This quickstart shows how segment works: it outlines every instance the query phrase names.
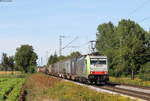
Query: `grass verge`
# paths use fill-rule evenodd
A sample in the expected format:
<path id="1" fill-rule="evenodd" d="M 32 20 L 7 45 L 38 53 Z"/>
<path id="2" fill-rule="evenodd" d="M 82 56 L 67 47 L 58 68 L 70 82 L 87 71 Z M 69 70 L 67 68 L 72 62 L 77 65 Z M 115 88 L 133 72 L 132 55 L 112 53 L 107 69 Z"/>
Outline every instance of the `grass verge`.
<path id="1" fill-rule="evenodd" d="M 141 86 L 145 86 L 150 87 L 150 81 L 145 81 L 141 79 L 136 78 L 133 80 L 130 79 L 132 78 L 121 77 L 115 78 L 117 77 L 110 77 L 110 81 L 113 82 L 124 84 L 136 85 Z"/>
<path id="2" fill-rule="evenodd" d="M 104 93 L 100 93 L 82 86 L 74 84 L 75 83 L 66 82 L 60 79 L 53 78 L 43 74 L 32 74 L 27 80 L 23 88 L 26 93 L 24 99 L 25 97 L 24 101 L 134 101 L 128 98 L 117 95 L 115 95 Z"/>

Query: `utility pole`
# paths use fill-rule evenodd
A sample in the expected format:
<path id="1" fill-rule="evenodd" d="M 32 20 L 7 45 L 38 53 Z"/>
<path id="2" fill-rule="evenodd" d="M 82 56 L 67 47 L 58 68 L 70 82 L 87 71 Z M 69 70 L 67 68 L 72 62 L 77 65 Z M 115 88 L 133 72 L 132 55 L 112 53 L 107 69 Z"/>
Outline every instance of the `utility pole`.
<path id="1" fill-rule="evenodd" d="M 91 52 L 94 53 L 95 51 L 96 46 L 95 48 L 96 41 L 94 40 L 93 40 L 91 42 L 90 40 L 91 46 Z"/>
<path id="2" fill-rule="evenodd" d="M 43 66 L 43 58 L 41 56 L 41 66 Z"/>
<path id="3" fill-rule="evenodd" d="M 47 50 L 46 52 L 46 63 L 48 63 L 49 56 L 49 52 Z"/>
<path id="4" fill-rule="evenodd" d="M 60 35 L 59 38 L 59 56 L 62 56 L 62 40 L 65 36 Z"/>

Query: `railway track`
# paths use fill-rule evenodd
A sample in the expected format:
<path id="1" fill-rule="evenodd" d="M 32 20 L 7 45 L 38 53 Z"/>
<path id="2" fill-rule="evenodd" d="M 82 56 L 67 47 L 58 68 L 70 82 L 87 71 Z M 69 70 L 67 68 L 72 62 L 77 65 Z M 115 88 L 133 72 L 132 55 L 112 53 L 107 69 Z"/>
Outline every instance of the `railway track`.
<path id="1" fill-rule="evenodd" d="M 150 101 L 150 89 L 147 89 L 150 87 L 146 88 L 148 87 L 135 86 L 131 85 L 131 86 L 129 85 L 124 85 L 115 83 L 111 83 L 109 82 L 108 84 L 104 85 L 88 85 L 84 83 L 79 82 L 65 79 L 61 79 L 69 82 L 77 83 L 76 84 L 88 87 L 89 88 L 91 88 L 100 92 L 103 91 L 101 92 L 105 92 L 113 94 L 117 94 L 124 95 L 130 98 L 138 99 L 142 101 Z M 124 87 L 119 87 L 119 86 L 123 86 Z M 58 78 L 57 76 L 56 78 Z M 132 90 L 131 88 L 132 87 Z"/>
<path id="2" fill-rule="evenodd" d="M 141 99 L 148 101 L 150 101 L 150 93 L 137 91 L 132 89 L 119 88 L 115 86 L 100 86 L 102 87 L 98 86 L 94 86 L 96 87 L 107 90 L 114 92 L 115 92 L 129 96 Z M 135 87 L 135 89 L 136 89 L 136 88 Z"/>
<path id="3" fill-rule="evenodd" d="M 137 99 L 139 101 L 150 101 L 150 93 L 138 91 L 131 89 L 119 88 L 115 86 L 109 85 L 103 85 L 99 86 L 91 85 L 86 86 L 93 89 L 93 88 L 97 88 L 93 90 L 95 90 L 102 92 L 100 91 L 104 92 L 114 94 L 122 95 L 133 99 Z M 99 89 L 101 90 L 96 90 Z M 137 89 L 136 87 L 135 89 Z"/>
<path id="4" fill-rule="evenodd" d="M 80 83 L 79 82 L 75 82 L 76 83 L 83 84 L 84 85 L 88 86 L 89 88 L 94 87 L 98 89 L 103 89 L 109 92 L 110 90 L 111 92 L 109 93 L 116 94 L 124 95 L 131 98 L 138 99 L 142 101 L 150 101 L 150 89 L 146 88 L 148 87 L 135 86 L 131 85 L 133 86 L 128 85 L 124 85 L 115 83 L 111 83 L 104 85 L 95 85 L 97 86 L 93 85 L 88 85 L 80 82 Z M 72 81 L 70 82 L 74 82 L 75 81 L 70 80 Z M 122 86 L 124 87 L 119 87 Z M 132 90 L 131 88 L 132 86 Z"/>
<path id="5" fill-rule="evenodd" d="M 148 101 L 150 101 L 150 87 L 138 86 L 134 85 L 136 86 L 132 85 L 124 84 L 120 84 L 112 82 L 110 82 L 106 85 L 98 86 L 94 86 L 96 87 L 107 90 L 123 94 L 134 97 L 142 99 Z"/>
<path id="6" fill-rule="evenodd" d="M 121 85 L 126 86 L 139 88 L 143 89 L 150 90 L 150 87 L 142 86 L 134 85 L 128 84 L 118 83 L 112 82 L 108 82 L 109 85 Z"/>

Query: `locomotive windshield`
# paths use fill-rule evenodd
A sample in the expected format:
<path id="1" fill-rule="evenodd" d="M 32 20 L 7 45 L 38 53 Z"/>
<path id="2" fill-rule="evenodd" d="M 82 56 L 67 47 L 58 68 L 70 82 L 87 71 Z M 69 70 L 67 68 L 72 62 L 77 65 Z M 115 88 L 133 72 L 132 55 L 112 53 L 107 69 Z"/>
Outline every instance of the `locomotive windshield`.
<path id="1" fill-rule="evenodd" d="M 96 64 L 105 65 L 106 64 L 106 60 L 91 60 L 91 65 L 98 65 Z"/>

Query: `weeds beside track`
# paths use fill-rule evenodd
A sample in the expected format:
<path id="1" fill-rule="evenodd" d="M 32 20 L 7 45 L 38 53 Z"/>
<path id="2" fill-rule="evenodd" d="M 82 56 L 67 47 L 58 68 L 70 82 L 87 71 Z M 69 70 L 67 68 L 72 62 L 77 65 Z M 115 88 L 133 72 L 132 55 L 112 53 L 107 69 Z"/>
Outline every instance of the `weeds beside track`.
<path id="1" fill-rule="evenodd" d="M 86 87 L 82 86 L 69 82 L 67 82 L 59 78 L 55 78 L 47 75 L 41 74 L 32 74 L 27 80 L 23 88 L 24 88 L 25 96 L 21 98 L 25 98 L 21 101 L 135 101 L 132 99 L 130 99 L 126 97 L 121 97 L 123 96 L 111 94 L 98 92 L 94 90 L 92 90 Z"/>

